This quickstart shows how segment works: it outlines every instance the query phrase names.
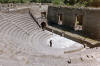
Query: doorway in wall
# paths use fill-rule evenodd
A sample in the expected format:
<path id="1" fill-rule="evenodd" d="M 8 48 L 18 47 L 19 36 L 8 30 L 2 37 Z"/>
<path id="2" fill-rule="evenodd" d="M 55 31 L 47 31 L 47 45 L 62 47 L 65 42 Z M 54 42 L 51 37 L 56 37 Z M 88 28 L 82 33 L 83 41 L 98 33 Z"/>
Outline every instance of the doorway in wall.
<path id="1" fill-rule="evenodd" d="M 43 29 L 43 32 L 46 26 L 46 22 L 42 22 L 41 24 L 41 28 Z"/>
<path id="2" fill-rule="evenodd" d="M 75 21 L 74 30 L 77 31 L 77 30 L 82 31 L 83 18 L 83 15 L 75 15 Z"/>
<path id="3" fill-rule="evenodd" d="M 62 14 L 58 14 L 58 24 L 61 25 L 62 25 L 63 17 L 63 15 Z"/>

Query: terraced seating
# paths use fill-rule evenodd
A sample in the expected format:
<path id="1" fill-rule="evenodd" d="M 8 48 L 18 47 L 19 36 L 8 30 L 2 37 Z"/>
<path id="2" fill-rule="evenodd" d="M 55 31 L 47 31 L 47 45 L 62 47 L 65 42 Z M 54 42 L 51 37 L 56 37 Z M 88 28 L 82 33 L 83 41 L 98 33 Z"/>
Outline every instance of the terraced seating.
<path id="1" fill-rule="evenodd" d="M 8 17 L 7 20 L 12 23 L 16 25 L 17 26 L 18 26 L 27 32 L 32 33 L 32 31 L 33 31 L 38 28 L 40 28 L 36 25 L 34 25 L 35 23 L 29 15 L 30 14 L 26 14 L 22 16 L 23 15 L 19 15 L 15 16 L 10 14 L 10 16 L 11 16 L 13 17 L 9 17 L 9 15 L 5 17 Z M 18 18 L 18 16 L 19 16 L 19 17 Z M 29 17 L 30 17 L 30 18 L 29 19 Z"/>
<path id="2" fill-rule="evenodd" d="M 17 18 L 23 17 L 21 16 L 19 17 L 13 16 L 13 18 L 11 14 L 11 16 L 7 14 L 2 14 L 0 22 L 0 33 L 1 37 L 2 37 L 6 40 L 3 40 L 5 44 L 9 44 L 7 45 L 6 46 L 10 47 L 9 43 L 10 44 L 13 44 L 11 46 L 13 46 L 13 48 L 16 47 L 20 48 L 19 49 L 20 52 L 21 50 L 24 51 L 25 49 L 26 48 L 27 48 L 27 50 L 31 48 L 27 47 L 29 48 L 23 46 L 25 45 L 24 44 L 27 46 L 26 44 L 28 44 L 29 39 L 28 41 L 29 35 L 29 31 L 27 31 L 31 29 L 31 31 L 33 31 L 34 25 L 34 21 L 32 23 L 32 20 L 30 21 L 31 20 L 28 21 L 27 19 L 30 19 L 29 18 L 25 19 L 26 20 L 27 20 L 26 23 L 23 22 L 24 19 L 22 20 L 23 21 L 19 20 L 19 22 L 15 22 L 19 19 Z M 14 49 L 16 50 L 12 50 L 12 51 L 16 51 L 17 48 Z M 37 29 L 38 27 L 39 26 L 35 26 Z M 10 18 L 11 17 L 12 17 L 11 21 Z M 14 21 L 12 20 L 15 19 Z M 22 15 L 24 16 L 26 15 Z M 23 24 L 21 23 L 25 23 Z M 32 26 L 31 24 L 32 24 L 33 24 Z M 30 27 L 27 27 L 28 26 Z"/>
<path id="3" fill-rule="evenodd" d="M 3 33 L 3 36 L 13 36 L 10 38 L 22 40 L 26 40 L 28 38 L 26 37 L 27 35 L 23 30 L 19 29 L 18 28 L 18 27 L 8 23 L 9 24 L 5 24 L 1 26 L 1 33 Z"/>

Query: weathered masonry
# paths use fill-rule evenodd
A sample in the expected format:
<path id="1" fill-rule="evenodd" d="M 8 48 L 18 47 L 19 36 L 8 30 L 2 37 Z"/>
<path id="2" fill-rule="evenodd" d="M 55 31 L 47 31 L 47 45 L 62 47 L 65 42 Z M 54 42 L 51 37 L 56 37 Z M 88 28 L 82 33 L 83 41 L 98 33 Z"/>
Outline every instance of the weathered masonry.
<path id="1" fill-rule="evenodd" d="M 77 30 L 77 28 L 81 28 L 81 29 L 85 35 L 86 35 L 91 38 L 98 40 L 100 40 L 100 8 L 77 8 L 71 7 L 59 6 L 61 7 L 55 6 L 49 6 L 48 9 L 48 22 L 51 23 L 55 23 L 59 25 L 63 25 L 69 27 L 70 28 L 74 28 L 72 29 Z"/>

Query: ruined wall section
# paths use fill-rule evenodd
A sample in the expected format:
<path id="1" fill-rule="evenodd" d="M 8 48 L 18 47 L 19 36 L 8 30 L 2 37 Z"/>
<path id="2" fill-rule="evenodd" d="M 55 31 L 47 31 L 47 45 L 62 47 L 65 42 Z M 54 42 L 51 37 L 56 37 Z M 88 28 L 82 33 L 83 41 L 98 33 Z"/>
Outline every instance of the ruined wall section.
<path id="1" fill-rule="evenodd" d="M 86 9 L 85 15 L 84 18 L 85 18 L 83 24 L 83 30 L 85 34 L 94 39 L 100 40 L 100 9 Z"/>
<path id="2" fill-rule="evenodd" d="M 48 13 L 47 18 L 49 23 L 54 23 L 58 24 L 58 9 L 60 8 L 56 7 L 49 6 L 48 9 Z"/>
<path id="3" fill-rule="evenodd" d="M 94 39 L 99 40 L 100 40 L 100 8 L 81 8 L 67 7 L 62 7 L 58 8 L 60 7 L 50 6 L 48 10 L 48 22 L 52 22 L 58 24 L 58 17 L 57 13 L 62 13 L 63 16 L 62 21 L 62 25 L 64 25 L 70 28 L 70 27 L 74 28 L 75 21 L 76 19 L 76 15 L 82 15 L 83 16 L 82 19 L 82 23 L 83 21 L 82 26 L 82 31 L 83 31 L 85 35 L 88 35 L 86 36 Z"/>
<path id="4" fill-rule="evenodd" d="M 75 19 L 74 18 L 74 14 L 73 16 L 74 12 L 73 13 L 74 9 L 73 8 L 69 8 L 63 7 L 62 10 L 64 14 L 63 15 L 63 21 L 62 25 L 68 26 L 69 27 L 73 27 L 73 23 Z"/>
<path id="5" fill-rule="evenodd" d="M 48 22 L 52 22 L 58 24 L 58 20 L 59 20 L 58 14 L 62 14 L 62 25 L 70 27 L 74 27 L 75 19 L 76 19 L 75 16 L 78 15 L 84 15 L 84 12 L 82 8 L 78 8 L 68 7 L 61 7 L 49 6 L 48 9 Z"/>
<path id="6" fill-rule="evenodd" d="M 69 27 L 72 27 L 73 29 L 76 19 L 76 15 L 84 15 L 84 13 L 83 9 L 79 8 L 73 8 L 67 7 L 63 7 L 62 9 L 62 13 L 63 11 L 64 13 L 63 17 L 64 15 L 63 20 L 63 24 L 61 24 Z"/>

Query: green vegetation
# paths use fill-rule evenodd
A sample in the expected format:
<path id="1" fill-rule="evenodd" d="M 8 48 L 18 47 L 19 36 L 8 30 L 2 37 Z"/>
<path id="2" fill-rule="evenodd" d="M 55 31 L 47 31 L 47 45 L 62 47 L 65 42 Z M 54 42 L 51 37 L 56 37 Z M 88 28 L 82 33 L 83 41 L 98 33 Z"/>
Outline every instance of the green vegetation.
<path id="1" fill-rule="evenodd" d="M 52 3 L 58 5 L 64 5 L 64 0 L 52 0 Z"/>
<path id="2" fill-rule="evenodd" d="M 85 6 L 94 1 L 94 0 L 0 0 L 0 3 L 27 3 L 28 2 L 29 3 L 29 2 L 36 2 L 36 3 L 52 3 L 57 5 L 67 5 L 67 6 Z M 97 1 L 99 1 L 97 0 Z M 96 1 L 96 0 L 95 0 Z"/>
<path id="3" fill-rule="evenodd" d="M 28 2 L 28 0 L 0 0 L 0 3 L 23 3 Z"/>

